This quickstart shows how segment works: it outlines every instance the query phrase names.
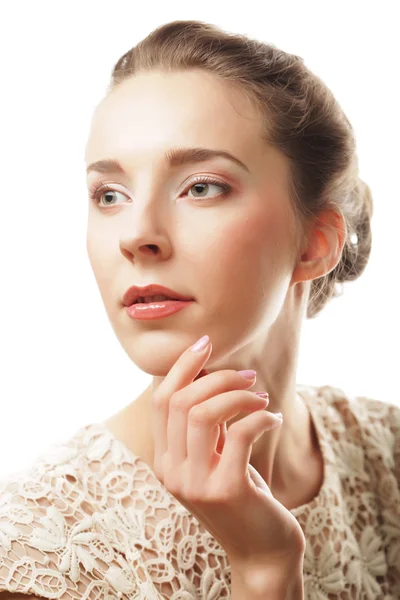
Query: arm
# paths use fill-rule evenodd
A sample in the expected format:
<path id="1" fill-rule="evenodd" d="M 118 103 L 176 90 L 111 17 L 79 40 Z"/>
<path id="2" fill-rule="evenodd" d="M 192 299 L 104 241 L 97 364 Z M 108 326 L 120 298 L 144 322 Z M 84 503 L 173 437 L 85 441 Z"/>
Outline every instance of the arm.
<path id="1" fill-rule="evenodd" d="M 304 600 L 303 575 L 303 555 L 292 563 L 283 565 L 266 565 L 262 570 L 254 566 L 250 569 L 238 568 L 232 568 L 231 593 L 231 600 Z"/>

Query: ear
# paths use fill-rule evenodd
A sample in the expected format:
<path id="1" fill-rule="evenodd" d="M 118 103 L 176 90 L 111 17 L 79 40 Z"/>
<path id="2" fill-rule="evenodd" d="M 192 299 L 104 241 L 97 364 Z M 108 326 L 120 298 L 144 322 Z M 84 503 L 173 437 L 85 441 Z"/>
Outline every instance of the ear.
<path id="1" fill-rule="evenodd" d="M 346 231 L 344 219 L 341 213 L 334 210 L 330 209 L 320 213 L 308 230 L 306 247 L 302 249 L 302 253 L 299 261 L 293 274 L 291 283 L 313 280 L 323 276 L 330 272 L 336 267 L 340 260 L 345 241 Z"/>

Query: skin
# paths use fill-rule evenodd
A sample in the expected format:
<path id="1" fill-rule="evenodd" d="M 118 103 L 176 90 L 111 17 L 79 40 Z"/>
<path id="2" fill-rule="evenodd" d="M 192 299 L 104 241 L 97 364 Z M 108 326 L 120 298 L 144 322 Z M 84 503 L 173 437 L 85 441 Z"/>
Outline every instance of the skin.
<path id="1" fill-rule="evenodd" d="M 289 202 L 289 159 L 261 139 L 261 120 L 245 95 L 213 75 L 196 70 L 177 73 L 140 73 L 125 81 L 101 101 L 93 115 L 86 151 L 86 163 L 113 157 L 122 163 L 127 175 L 89 173 L 87 183 L 108 183 L 117 193 L 100 196 L 102 208 L 90 202 L 87 233 L 87 252 L 108 317 L 125 352 L 140 369 L 152 376 L 152 383 L 137 399 L 104 422 L 125 445 L 152 466 L 151 396 L 181 354 L 205 333 L 211 337 L 213 348 L 206 371 L 256 369 L 258 378 L 250 391 L 268 391 L 271 400 L 267 410 L 283 413 L 283 426 L 263 434 L 253 445 L 250 462 L 264 478 L 275 497 L 288 508 L 313 499 L 323 480 L 323 463 L 311 417 L 302 398 L 296 392 L 296 371 L 302 322 L 305 317 L 312 280 L 330 272 L 339 261 L 344 241 L 344 221 L 340 213 L 327 210 L 308 226 L 307 238 L 297 254 L 295 244 L 299 229 Z M 189 307 L 171 317 L 149 321 L 130 320 L 122 304 L 122 297 L 128 286 L 159 283 L 196 299 Z M 171 168 L 162 162 L 163 152 L 174 146 L 226 149 L 247 165 L 250 174 L 223 157 Z M 210 175 L 233 186 L 229 195 L 222 197 L 220 187 L 193 188 L 193 176 Z M 226 427 L 246 415 L 245 411 L 231 418 Z"/>

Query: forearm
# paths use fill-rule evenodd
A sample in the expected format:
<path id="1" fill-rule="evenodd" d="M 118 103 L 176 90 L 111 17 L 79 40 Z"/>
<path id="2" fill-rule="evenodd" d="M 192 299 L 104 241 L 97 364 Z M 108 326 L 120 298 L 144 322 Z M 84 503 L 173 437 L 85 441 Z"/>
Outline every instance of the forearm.
<path id="1" fill-rule="evenodd" d="M 266 568 L 261 570 L 254 568 L 250 571 L 246 569 L 233 568 L 231 576 L 231 600 L 304 600 L 303 573 L 303 556 L 294 563 L 283 568 L 276 566 L 266 566 Z"/>

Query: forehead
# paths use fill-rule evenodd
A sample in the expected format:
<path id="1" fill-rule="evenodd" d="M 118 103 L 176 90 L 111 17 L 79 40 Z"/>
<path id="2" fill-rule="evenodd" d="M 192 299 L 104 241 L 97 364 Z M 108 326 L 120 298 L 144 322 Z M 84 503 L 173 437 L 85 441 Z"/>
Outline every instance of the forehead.
<path id="1" fill-rule="evenodd" d="M 171 147 L 199 147 L 225 149 L 235 155 L 248 166 L 254 174 L 262 170 L 265 176 L 269 165 L 276 176 L 279 172 L 285 180 L 287 165 L 283 155 L 261 139 L 262 123 L 259 115 L 244 92 L 236 88 L 229 82 L 203 71 L 193 70 L 173 73 L 151 72 L 138 74 L 123 81 L 102 100 L 93 114 L 85 156 L 86 164 L 109 157 L 132 163 L 138 168 L 148 160 L 153 160 Z"/>
<path id="2" fill-rule="evenodd" d="M 129 152 L 130 149 L 136 149 L 144 152 L 154 147 L 167 147 L 171 145 L 187 145 L 206 146 L 213 142 L 217 146 L 243 147 L 244 156 L 249 144 L 254 145 L 260 133 L 261 123 L 245 95 L 228 84 L 207 73 L 189 71 L 181 73 L 142 73 L 123 81 L 103 99 L 96 109 L 93 115 L 87 149 L 87 154 L 92 154 L 94 147 L 98 153 L 103 149 L 109 154 Z"/>

